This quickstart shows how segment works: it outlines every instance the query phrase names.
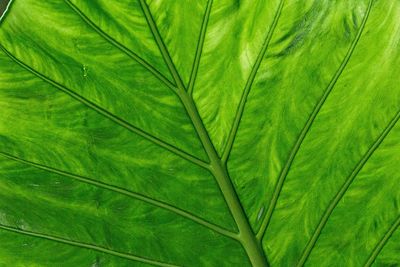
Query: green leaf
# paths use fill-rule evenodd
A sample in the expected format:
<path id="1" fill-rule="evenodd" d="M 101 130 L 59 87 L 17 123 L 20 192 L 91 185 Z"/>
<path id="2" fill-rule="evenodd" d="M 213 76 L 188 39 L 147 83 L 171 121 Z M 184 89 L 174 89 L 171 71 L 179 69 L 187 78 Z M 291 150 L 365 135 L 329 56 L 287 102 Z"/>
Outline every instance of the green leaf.
<path id="1" fill-rule="evenodd" d="M 0 256 L 0 266 L 378 266 L 400 266 L 400 163 L 400 1 L 366 0 L 243 1 L 233 0 L 140 0 L 108 1 L 52 0 L 48 1 L 20 0 L 11 1 L 0 0 Z"/>

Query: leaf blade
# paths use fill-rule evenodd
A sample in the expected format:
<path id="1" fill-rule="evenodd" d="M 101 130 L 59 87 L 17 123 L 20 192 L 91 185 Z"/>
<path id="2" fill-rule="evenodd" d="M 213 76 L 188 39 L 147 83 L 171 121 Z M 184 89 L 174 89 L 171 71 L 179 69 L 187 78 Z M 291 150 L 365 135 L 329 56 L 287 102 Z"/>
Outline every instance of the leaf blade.
<path id="1" fill-rule="evenodd" d="M 256 0 L 251 3 L 229 0 L 176 3 L 166 0 L 148 0 L 109 2 L 103 0 L 91 2 L 73 0 L 41 2 L 26 0 L 15 2 L 0 26 L 0 172 L 0 222 L 1 228 L 0 263 L 33 266 L 72 266 L 81 265 L 140 266 L 173 264 L 179 266 L 284 266 L 301 265 L 320 266 L 340 264 L 346 266 L 396 264 L 397 217 L 399 212 L 397 181 L 398 138 L 399 96 L 398 83 L 399 3 L 379 1 L 315 1 L 292 2 Z"/>

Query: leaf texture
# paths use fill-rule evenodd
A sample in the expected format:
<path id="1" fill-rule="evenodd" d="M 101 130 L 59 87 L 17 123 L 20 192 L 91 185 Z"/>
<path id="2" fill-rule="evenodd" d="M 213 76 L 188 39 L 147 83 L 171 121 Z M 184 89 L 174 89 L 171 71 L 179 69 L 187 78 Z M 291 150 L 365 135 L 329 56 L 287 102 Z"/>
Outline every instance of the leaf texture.
<path id="1" fill-rule="evenodd" d="M 400 2 L 379 0 L 238 1 L 234 0 L 171 1 L 165 0 L 96 1 L 64 0 L 35 1 L 31 0 L 0 1 L 0 243 L 0 266 L 362 266 L 400 266 L 400 175 L 400 74 Z"/>

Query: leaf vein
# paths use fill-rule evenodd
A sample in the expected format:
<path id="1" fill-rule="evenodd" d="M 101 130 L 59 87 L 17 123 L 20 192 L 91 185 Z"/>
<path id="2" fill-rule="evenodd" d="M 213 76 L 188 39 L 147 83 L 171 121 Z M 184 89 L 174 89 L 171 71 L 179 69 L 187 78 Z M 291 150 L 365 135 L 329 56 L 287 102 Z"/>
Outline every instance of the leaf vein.
<path id="1" fill-rule="evenodd" d="M 14 56 L 1 45 L 0 44 L 0 49 L 16 63 L 34 75 L 42 79 L 73 98 L 88 107 L 130 131 L 161 147 L 173 153 L 190 162 L 203 168 L 208 169 L 209 167 L 207 163 L 188 153 L 174 146 L 169 144 L 147 132 L 144 131 L 134 126 L 128 122 L 122 119 L 87 99 L 64 86 L 51 79 L 40 73 L 18 59 Z"/>
<path id="2" fill-rule="evenodd" d="M 352 172 L 348 177 L 345 182 L 330 203 L 323 215 L 316 229 L 307 245 L 304 250 L 297 265 L 298 267 L 304 265 L 312 251 L 320 236 L 322 231 L 334 210 L 347 191 L 350 186 L 358 174 L 362 169 L 372 155 L 378 148 L 396 124 L 400 118 L 400 110 L 383 131 L 364 155 Z"/>
<path id="3" fill-rule="evenodd" d="M 211 165 L 209 170 L 214 177 L 225 201 L 233 217 L 235 222 L 239 229 L 239 241 L 245 250 L 251 262 L 254 266 L 269 266 L 261 246 L 257 241 L 255 237 L 240 201 L 227 171 L 225 163 L 223 165 L 211 140 L 194 102 L 192 98 L 188 93 L 170 56 L 166 46 L 162 39 L 160 34 L 150 12 L 149 8 L 144 0 L 139 0 L 141 4 L 144 14 L 153 33 L 154 38 L 158 45 L 166 63 L 178 87 L 177 93 L 191 121 L 202 144 L 204 149 L 207 154 Z"/>
<path id="4" fill-rule="evenodd" d="M 369 267 L 373 264 L 380 253 L 386 244 L 397 229 L 400 225 L 400 216 L 398 216 L 398 218 L 396 220 L 382 238 L 377 244 L 376 246 L 372 252 L 368 260 L 364 266 L 365 267 Z"/>
<path id="5" fill-rule="evenodd" d="M 192 69 L 187 90 L 189 95 L 192 95 L 199 67 L 201 56 L 204 44 L 206 32 L 207 32 L 207 27 L 212 7 L 213 0 L 208 0 L 206 10 L 204 16 L 198 41 L 195 55 L 195 59 L 193 63 Z"/>
<path id="6" fill-rule="evenodd" d="M 123 45 L 108 34 L 106 33 L 98 26 L 92 21 L 75 5 L 69 0 L 64 1 L 70 6 L 72 10 L 80 16 L 82 20 L 86 23 L 107 41 L 119 49 L 131 58 L 140 64 L 149 71 L 162 82 L 167 86 L 174 91 L 176 90 L 175 85 L 170 82 L 163 74 L 138 55 Z"/>
<path id="7" fill-rule="evenodd" d="M 48 240 L 68 245 L 87 249 L 115 256 L 122 258 L 140 262 L 150 264 L 157 266 L 168 267 L 175 267 L 178 265 L 169 264 L 154 260 L 141 257 L 131 254 L 120 252 L 110 249 L 78 241 L 75 241 L 55 236 L 24 230 L 9 226 L 0 224 L 0 229 L 11 232 L 15 233 Z"/>
<path id="8" fill-rule="evenodd" d="M 218 233 L 233 239 L 237 239 L 236 234 L 219 226 L 182 209 L 172 205 L 156 199 L 137 193 L 121 188 L 121 187 L 105 183 L 94 179 L 71 173 L 64 171 L 48 166 L 26 160 L 19 157 L 8 154 L 9 153 L 0 152 L 0 155 L 9 159 L 49 172 L 64 176 L 75 180 L 84 183 L 92 185 L 97 187 L 133 198 L 144 202 L 159 208 L 164 209 L 194 222 Z"/>
<path id="9" fill-rule="evenodd" d="M 348 51 L 339 68 L 328 85 L 319 101 L 315 107 L 307 121 L 289 155 L 284 167 L 281 172 L 274 190 L 272 198 L 270 204 L 266 213 L 263 218 L 261 226 L 257 234 L 257 238 L 260 240 L 262 239 L 268 226 L 272 216 L 278 199 L 283 186 L 285 180 L 289 172 L 291 166 L 300 148 L 314 121 L 325 102 L 335 85 L 350 59 L 360 38 L 362 34 L 369 16 L 372 5 L 373 0 L 370 0 L 369 4 L 367 8 L 361 25 L 354 40 L 353 41 Z"/>
<path id="10" fill-rule="evenodd" d="M 278 23 L 284 3 L 284 0 L 281 0 L 278 7 L 276 12 L 271 26 L 268 32 L 264 42 L 254 65 L 246 83 L 237 109 L 232 127 L 228 136 L 227 144 L 224 150 L 222 157 L 222 162 L 226 163 L 228 159 L 232 149 L 235 139 L 244 111 L 248 95 L 249 95 L 251 88 L 257 74 L 259 68 L 265 55 L 273 35 L 275 29 Z"/>
<path id="11" fill-rule="evenodd" d="M 185 87 L 179 74 L 173 62 L 164 42 L 160 34 L 148 7 L 144 0 L 139 0 L 143 13 L 153 35 L 153 37 L 155 41 L 158 46 L 164 60 L 167 65 L 168 68 L 172 75 L 177 87 L 181 89 Z"/>

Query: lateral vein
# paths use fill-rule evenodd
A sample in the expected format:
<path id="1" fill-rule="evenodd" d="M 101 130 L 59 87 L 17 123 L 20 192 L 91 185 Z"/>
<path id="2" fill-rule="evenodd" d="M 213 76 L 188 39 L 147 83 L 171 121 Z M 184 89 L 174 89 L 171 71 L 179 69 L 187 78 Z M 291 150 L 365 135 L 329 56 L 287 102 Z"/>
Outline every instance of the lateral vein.
<path id="1" fill-rule="evenodd" d="M 152 16 L 150 12 L 149 8 L 144 0 L 139 0 L 143 13 L 152 33 L 156 43 L 158 46 L 164 60 L 167 65 L 168 68 L 179 90 L 180 89 L 185 88 L 185 87 L 179 74 L 173 62 L 164 42 L 160 34 Z"/>
<path id="2" fill-rule="evenodd" d="M 227 144 L 224 150 L 222 157 L 222 162 L 226 163 L 228 159 L 232 149 L 235 139 L 244 111 L 248 95 L 249 95 L 251 88 L 257 74 L 259 68 L 265 55 L 274 32 L 279 20 L 284 3 L 284 0 L 281 0 L 278 7 L 276 12 L 271 26 L 268 32 L 264 42 L 249 76 L 242 94 L 236 113 L 232 127 L 228 136 Z"/>
<path id="3" fill-rule="evenodd" d="M 301 256 L 297 265 L 298 267 L 303 266 L 307 260 L 319 237 L 329 218 L 340 201 L 343 197 L 354 180 L 358 174 L 362 169 L 372 155 L 378 148 L 396 124 L 400 118 L 400 111 L 398 111 L 394 118 L 390 122 L 384 130 L 379 136 L 368 150 L 361 159 L 340 189 L 332 200 L 321 218 L 319 223 L 307 245 L 304 250 Z"/>
<path id="4" fill-rule="evenodd" d="M 0 224 L 0 229 L 11 232 L 15 233 L 48 240 L 68 245 L 87 249 L 111 255 L 130 260 L 150 264 L 157 266 L 168 267 L 176 267 L 179 265 L 175 265 L 141 257 L 131 254 L 120 252 L 110 249 L 98 246 L 91 244 L 71 240 L 55 236 L 24 230 L 9 226 Z"/>
<path id="5" fill-rule="evenodd" d="M 74 11 L 80 16 L 85 23 L 86 23 L 107 41 L 119 49 L 131 58 L 140 64 L 149 71 L 162 82 L 172 90 L 175 91 L 176 89 L 175 85 L 168 80 L 163 74 L 138 55 L 131 50 L 126 47 L 122 44 L 106 33 L 98 26 L 92 21 L 75 5 L 69 0 L 64 0 L 71 8 Z"/>
<path id="6" fill-rule="evenodd" d="M 134 126 L 128 122 L 122 119 L 87 99 L 64 86 L 40 73 L 18 59 L 14 56 L 1 45 L 0 44 L 0 49 L 7 55 L 16 63 L 34 75 L 42 79 L 73 98 L 78 101 L 95 111 L 130 131 L 161 147 L 169 151 L 194 164 L 206 169 L 209 169 L 209 165 L 205 162 L 192 155 L 187 153 L 176 147 L 165 142 L 149 133 L 146 132 Z"/>
<path id="7" fill-rule="evenodd" d="M 144 202 L 159 208 L 164 209 L 175 214 L 190 220 L 211 230 L 220 234 L 236 240 L 237 238 L 236 234 L 215 224 L 208 221 L 193 214 L 189 212 L 172 205 L 156 199 L 137 193 L 122 188 L 117 186 L 98 181 L 94 179 L 71 173 L 57 169 L 52 167 L 37 163 L 32 162 L 13 155 L 7 154 L 9 153 L 0 152 L 0 155 L 11 160 L 37 168 L 48 172 L 53 173 L 67 177 L 83 183 L 91 185 L 116 193 L 124 195 L 128 197 L 136 199 Z"/>
<path id="8" fill-rule="evenodd" d="M 192 95 L 200 63 L 200 61 L 204 44 L 205 38 L 206 33 L 209 19 L 212 7 L 213 0 L 208 0 L 206 10 L 204 15 L 200 33 L 197 45 L 194 62 L 193 61 L 192 69 L 187 90 L 189 95 Z"/>
<path id="9" fill-rule="evenodd" d="M 202 137 L 205 133 L 199 132 L 199 124 L 193 122 L 193 116 L 189 112 L 187 105 L 186 106 L 187 101 L 183 100 L 187 91 L 185 87 L 174 63 L 162 38 L 159 32 L 156 24 L 153 18 L 149 8 L 147 4 L 144 0 L 139 0 L 143 13 L 151 31 L 153 35 L 155 41 L 172 76 L 176 84 L 178 89 L 177 91 L 177 95 L 181 101 L 181 102 L 184 107 L 186 112 L 192 123 L 192 125 L 196 132 L 198 136 L 204 150 L 208 156 L 207 148 L 204 144 Z M 188 100 L 191 101 L 191 97 L 187 97 Z"/>
<path id="10" fill-rule="evenodd" d="M 398 228 L 400 225 L 400 216 L 398 216 L 398 217 L 379 242 L 378 242 L 376 246 L 372 252 L 364 267 L 370 267 L 375 261 L 377 257 L 380 253 L 390 238 Z"/>
<path id="11" fill-rule="evenodd" d="M 268 226 L 270 221 L 285 180 L 289 172 L 291 166 L 300 148 L 314 121 L 325 102 L 335 85 L 350 59 L 362 34 L 366 24 L 372 5 L 373 0 L 370 1 L 365 14 L 361 25 L 354 40 L 353 41 L 348 51 L 339 68 L 328 85 L 319 101 L 315 107 L 307 121 L 289 155 L 284 167 L 281 172 L 274 190 L 272 198 L 270 204 L 266 213 L 263 218 L 261 226 L 257 234 L 257 238 L 260 240 L 262 239 Z"/>

